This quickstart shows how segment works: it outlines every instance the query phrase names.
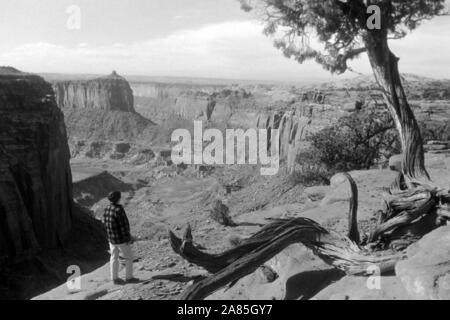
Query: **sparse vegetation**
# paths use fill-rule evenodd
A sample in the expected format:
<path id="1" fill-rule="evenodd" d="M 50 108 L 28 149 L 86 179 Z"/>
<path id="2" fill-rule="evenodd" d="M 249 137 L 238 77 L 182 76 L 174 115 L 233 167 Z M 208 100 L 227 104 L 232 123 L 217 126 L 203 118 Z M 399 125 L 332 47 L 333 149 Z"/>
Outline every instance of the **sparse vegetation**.
<path id="1" fill-rule="evenodd" d="M 388 159 L 392 155 L 400 152 L 400 146 L 397 133 L 395 129 L 394 123 L 390 115 L 387 111 L 374 108 L 369 108 L 358 111 L 349 116 L 344 117 L 338 120 L 336 124 L 323 129 L 309 137 L 312 147 L 311 153 L 315 154 L 314 163 L 317 161 L 324 164 L 328 170 L 333 172 L 354 170 L 359 169 L 368 169 L 376 163 Z"/>
<path id="2" fill-rule="evenodd" d="M 329 178 L 333 175 L 333 171 L 327 169 L 325 165 L 321 162 L 319 158 L 318 153 L 315 149 L 311 147 L 304 151 L 298 155 L 296 160 L 297 164 L 295 170 L 290 176 L 294 183 L 298 183 L 306 187 L 325 184 L 325 185 L 329 184 Z"/>
<path id="3" fill-rule="evenodd" d="M 230 245 L 231 247 L 235 247 L 241 244 L 243 240 L 244 239 L 240 236 L 235 234 L 233 234 L 227 237 L 227 241 Z"/>
<path id="4" fill-rule="evenodd" d="M 192 285 L 181 295 L 181 299 L 203 299 L 211 293 L 252 273 L 255 269 L 292 244 L 300 242 L 329 264 L 349 274 L 370 274 L 367 266 L 376 264 L 381 272 L 393 271 L 396 263 L 406 257 L 403 248 L 442 224 L 435 217 L 443 203 L 447 206 L 450 202 L 450 192 L 433 184 L 425 167 L 423 142 L 418 123 L 410 106 L 402 82 L 398 67 L 399 60 L 389 48 L 389 39 L 406 37 L 407 31 L 415 30 L 423 21 L 445 14 L 445 0 L 433 1 L 376 1 L 380 26 L 376 28 L 369 27 L 367 17 L 371 2 L 357 1 L 328 1 L 320 2 L 309 0 L 287 1 L 255 0 L 241 0 L 242 10 L 255 12 L 265 24 L 264 33 L 275 37 L 275 46 L 283 52 L 286 57 L 293 58 L 300 63 L 313 59 L 331 73 L 342 73 L 349 69 L 347 62 L 366 52 L 376 79 L 396 127 L 402 148 L 402 176 L 393 183 L 389 191 L 391 197 L 385 204 L 385 208 L 367 242 L 361 243 L 356 219 L 358 196 L 356 183 L 348 173 L 344 174 L 350 185 L 352 195 L 348 214 L 349 230 L 347 237 L 330 233 L 316 222 L 305 218 L 278 219 L 254 234 L 238 247 L 213 256 L 197 249 L 192 243 L 192 237 L 187 241 L 170 234 L 172 248 L 186 259 L 211 271 L 211 263 L 218 270 L 212 275 Z M 326 129 L 326 141 L 332 137 L 338 138 L 333 145 L 324 142 L 320 134 L 312 138 L 313 145 L 319 150 L 325 150 L 325 160 L 331 165 L 355 165 L 368 168 L 380 155 L 385 133 L 392 129 L 388 121 L 376 121 L 360 112 L 339 121 L 340 126 Z M 385 251 L 386 256 L 374 252 L 376 247 L 386 249 L 391 245 L 394 250 L 397 238 L 404 242 L 395 254 Z M 312 48 L 308 39 L 313 32 L 324 45 L 322 51 Z M 336 155 L 341 155 L 344 159 L 336 159 Z M 345 158 L 353 154 L 358 158 Z"/>
<path id="5" fill-rule="evenodd" d="M 317 164 L 312 164 L 308 163 L 300 166 L 291 174 L 291 179 L 296 183 L 298 183 L 306 187 L 317 185 L 329 184 L 329 178 L 332 176 L 331 171 L 327 170 L 323 165 Z"/>
<path id="6" fill-rule="evenodd" d="M 222 225 L 232 227 L 236 226 L 236 223 L 234 222 L 229 214 L 229 208 L 225 205 L 220 200 L 216 200 L 213 206 L 210 211 L 210 215 L 212 219 Z"/>
<path id="7" fill-rule="evenodd" d="M 450 140 L 450 122 L 443 123 L 439 124 L 428 123 L 424 121 L 420 122 L 419 123 L 419 124 L 424 141 L 437 140 L 447 141 Z"/>

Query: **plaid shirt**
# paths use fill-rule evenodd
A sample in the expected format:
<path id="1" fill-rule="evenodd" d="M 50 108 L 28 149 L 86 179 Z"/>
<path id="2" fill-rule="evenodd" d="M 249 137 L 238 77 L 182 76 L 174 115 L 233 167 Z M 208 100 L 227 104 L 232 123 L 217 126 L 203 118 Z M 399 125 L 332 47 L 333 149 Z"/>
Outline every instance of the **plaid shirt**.
<path id="1" fill-rule="evenodd" d="M 109 242 L 113 244 L 121 244 L 126 243 L 131 241 L 129 222 L 124 209 L 121 205 L 115 204 L 110 204 L 104 211 L 103 219 L 103 223 L 106 229 L 107 234 Z"/>

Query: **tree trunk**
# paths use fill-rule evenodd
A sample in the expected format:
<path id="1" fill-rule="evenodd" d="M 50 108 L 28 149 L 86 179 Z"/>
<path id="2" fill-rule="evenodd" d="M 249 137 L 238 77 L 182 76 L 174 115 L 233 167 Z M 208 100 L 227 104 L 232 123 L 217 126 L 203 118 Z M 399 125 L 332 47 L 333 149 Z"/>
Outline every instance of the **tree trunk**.
<path id="1" fill-rule="evenodd" d="M 267 225 L 257 233 L 245 240 L 242 244 L 219 255 L 209 254 L 198 249 L 191 243 L 191 239 L 180 240 L 172 232 L 170 236 L 173 249 L 188 261 L 214 271 L 214 274 L 190 286 L 178 299 L 185 300 L 194 300 L 203 299 L 214 292 L 230 283 L 234 283 L 241 278 L 253 272 L 267 261 L 293 243 L 301 243 L 310 249 L 325 262 L 351 275 L 365 275 L 370 274 L 371 267 L 377 266 L 382 273 L 392 271 L 396 262 L 404 258 L 404 253 L 391 254 L 374 256 L 363 250 L 348 238 L 329 232 L 312 220 L 304 218 L 292 218 L 290 219 L 278 219 L 274 222 Z M 215 263 L 218 268 L 211 268 Z"/>
<path id="2" fill-rule="evenodd" d="M 300 242 L 310 249 L 325 262 L 349 274 L 367 274 L 367 267 L 376 264 L 384 271 L 393 270 L 396 262 L 405 257 L 405 252 L 399 252 L 389 255 L 389 251 L 381 251 L 376 254 L 372 251 L 380 244 L 389 245 L 397 241 L 410 243 L 443 223 L 441 219 L 450 220 L 450 190 L 440 190 L 428 183 L 430 179 L 424 164 L 423 143 L 419 127 L 407 100 L 398 69 L 398 58 L 389 50 L 386 29 L 367 33 L 364 37 L 364 41 L 376 80 L 381 89 L 400 136 L 403 151 L 402 174 L 390 190 L 386 211 L 381 216 L 380 223 L 373 232 L 366 247 L 359 247 L 359 235 L 356 218 L 357 202 L 357 192 L 356 185 L 349 175 L 345 175 L 351 184 L 352 198 L 348 217 L 349 223 L 348 237 L 329 232 L 313 221 L 305 218 L 280 219 L 263 227 L 260 231 L 242 242 L 239 246 L 218 254 L 209 254 L 198 249 L 192 242 L 190 230 L 182 241 L 171 232 L 170 237 L 173 250 L 189 261 L 203 267 L 214 274 L 191 286 L 181 295 L 180 299 L 202 299 L 211 293 L 251 273 L 262 264 L 291 244 Z"/>
<path id="3" fill-rule="evenodd" d="M 364 37 L 365 44 L 376 81 L 381 89 L 389 110 L 395 122 L 396 127 L 399 133 L 403 153 L 402 166 L 402 171 L 406 177 L 413 179 L 429 181 L 429 176 L 425 168 L 422 136 L 413 112 L 410 107 L 402 84 L 398 66 L 398 59 L 391 51 L 388 45 L 387 32 L 383 30 L 373 32 L 368 32 Z"/>

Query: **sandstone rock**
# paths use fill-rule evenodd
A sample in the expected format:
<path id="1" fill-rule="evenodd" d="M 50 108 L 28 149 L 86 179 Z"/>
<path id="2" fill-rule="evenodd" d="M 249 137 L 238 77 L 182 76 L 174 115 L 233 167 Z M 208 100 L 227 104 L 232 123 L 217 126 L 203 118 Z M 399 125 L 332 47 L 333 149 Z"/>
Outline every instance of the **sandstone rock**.
<path id="1" fill-rule="evenodd" d="M 311 251 L 300 244 L 295 244 L 287 248 L 270 260 L 266 262 L 266 266 L 273 270 L 278 276 L 274 281 L 268 283 L 266 279 L 260 275 L 260 270 L 238 281 L 236 285 L 229 289 L 222 289 L 207 298 L 210 299 L 230 300 L 237 299 L 264 300 L 282 300 L 309 299 L 335 281 L 339 280 L 344 275 L 340 271 L 332 268 L 314 255 Z"/>
<path id="2" fill-rule="evenodd" d="M 271 129 L 278 129 L 280 134 L 279 139 L 280 161 L 285 162 L 288 169 L 291 173 L 295 170 L 297 165 L 296 161 L 302 150 L 309 145 L 305 139 L 308 134 L 316 132 L 331 124 L 344 115 L 349 113 L 339 107 L 328 105 L 317 105 L 299 104 L 293 106 L 291 111 L 277 111 L 270 113 L 265 112 L 258 115 L 256 123 L 257 128 L 267 129 L 269 133 Z"/>
<path id="3" fill-rule="evenodd" d="M 59 108 L 64 112 L 66 125 L 70 139 L 121 140 L 129 141 L 135 139 L 155 123 L 137 113 L 134 108 L 133 92 L 128 82 L 122 77 L 113 72 L 111 75 L 90 80 L 66 81 L 62 81 L 53 83 L 53 87 L 56 95 L 56 100 Z"/>
<path id="4" fill-rule="evenodd" d="M 330 190 L 330 187 L 328 186 L 316 186 L 312 187 L 309 187 L 304 189 L 304 193 L 311 201 L 315 201 L 322 200 Z"/>
<path id="5" fill-rule="evenodd" d="M 411 298 L 398 278 L 394 276 L 384 276 L 377 279 L 376 278 L 347 276 L 343 278 L 327 287 L 312 298 L 314 300 L 410 300 Z"/>
<path id="6" fill-rule="evenodd" d="M 123 193 L 128 192 L 133 188 L 130 185 L 113 176 L 106 171 L 102 172 L 77 181 L 73 185 L 73 194 L 76 202 L 84 207 L 88 207 L 91 208 L 94 204 L 98 205 L 93 209 L 94 213 L 98 207 L 98 212 L 103 212 L 104 206 L 107 202 L 106 197 L 111 190 L 116 190 Z M 103 199 L 105 203 L 97 203 Z"/>
<path id="7" fill-rule="evenodd" d="M 351 196 L 350 187 L 343 185 L 332 191 L 323 198 L 320 204 L 322 206 L 327 206 L 334 203 L 342 201 L 349 201 L 349 200 Z"/>
<path id="8" fill-rule="evenodd" d="M 329 190 L 325 197 L 321 200 L 321 206 L 327 206 L 334 203 L 341 201 L 349 201 L 351 197 L 351 188 L 348 182 L 345 177 L 341 174 L 335 174 L 330 180 L 330 185 Z"/>
<path id="9" fill-rule="evenodd" d="M 355 103 L 353 102 L 348 102 L 350 103 L 345 103 L 343 106 L 343 110 L 350 112 L 352 112 L 356 110 L 355 105 Z"/>
<path id="10" fill-rule="evenodd" d="M 279 129 L 279 140 L 280 142 L 279 147 L 280 161 L 285 161 L 290 172 L 294 170 L 297 156 L 301 149 L 302 143 L 304 140 L 310 123 L 308 117 L 298 116 L 291 112 L 277 112 L 270 115 L 264 114 L 258 116 L 257 123 L 257 127 L 259 128 L 268 130 L 268 135 L 272 129 Z"/>
<path id="11" fill-rule="evenodd" d="M 187 118 L 192 120 L 192 117 L 197 117 L 199 113 L 205 114 L 204 107 L 206 106 L 202 100 L 197 101 L 204 108 L 198 108 L 196 104 L 197 96 L 195 93 L 200 92 L 211 94 L 216 91 L 224 89 L 226 85 L 210 85 L 205 83 L 199 84 L 189 82 L 169 83 L 158 81 L 135 81 L 129 82 L 135 97 L 135 110 L 147 118 L 159 123 L 161 123 L 168 119 L 172 118 L 174 114 L 181 116 L 179 112 L 183 105 L 188 105 L 194 108 L 191 113 L 186 114 Z M 200 110 L 197 114 L 195 110 Z"/>
<path id="12" fill-rule="evenodd" d="M 155 124 L 150 120 L 145 118 L 139 114 L 134 112 L 115 111 L 111 111 L 95 109 L 84 109 L 82 110 L 75 110 L 65 111 L 65 121 L 70 139 L 75 140 L 97 140 L 120 141 L 134 141 L 141 137 L 145 137 L 146 130 L 152 128 Z"/>
<path id="13" fill-rule="evenodd" d="M 444 150 L 449 148 L 449 146 L 445 144 L 428 144 L 424 146 L 425 151 L 431 151 L 440 150 Z"/>
<path id="14" fill-rule="evenodd" d="M 182 83 L 173 83 L 157 81 L 146 81 L 130 80 L 130 85 L 132 89 L 135 96 L 142 97 L 146 97 L 156 99 L 161 102 L 168 99 L 172 99 L 174 100 L 182 94 L 188 92 L 193 92 L 202 90 L 206 92 L 213 92 L 217 90 L 223 89 L 227 86 L 223 85 L 195 84 L 190 82 Z"/>
<path id="15" fill-rule="evenodd" d="M 126 80 L 114 72 L 111 75 L 95 79 L 82 81 L 69 81 L 57 82 L 52 85 L 54 89 L 58 106 L 63 110 L 78 109 L 98 109 L 112 111 L 134 111 L 133 98 L 133 93 L 130 86 Z"/>
<path id="16" fill-rule="evenodd" d="M 242 89 L 239 90 L 223 89 L 221 90 L 212 92 L 200 91 L 191 91 L 182 93 L 176 98 L 176 102 L 173 108 L 175 114 L 185 119 L 194 120 L 212 121 L 219 123 L 227 123 L 233 115 L 234 113 L 243 111 L 249 108 L 254 108 L 255 102 L 251 95 Z M 240 110 L 237 110 L 238 106 Z"/>
<path id="17" fill-rule="evenodd" d="M 391 156 L 389 160 L 389 168 L 394 171 L 401 172 L 402 168 L 402 155 L 393 155 L 395 156 Z"/>
<path id="18" fill-rule="evenodd" d="M 348 184 L 348 182 L 344 175 L 339 173 L 334 175 L 330 178 L 330 186 L 333 188 L 335 188 L 344 183 Z"/>
<path id="19" fill-rule="evenodd" d="M 425 236 L 407 249 L 407 259 L 396 264 L 396 273 L 411 296 L 417 299 L 439 299 L 446 300 L 450 299 L 450 226 L 446 226 L 437 229 Z"/>
<path id="20" fill-rule="evenodd" d="M 64 243 L 68 236 L 71 228 L 72 204 L 72 181 L 69 160 L 70 156 L 63 116 L 55 102 L 51 85 L 38 76 L 23 73 L 12 68 L 0 68 L 0 218 L 0 261 L 16 262 L 29 257 L 41 249 L 53 248 Z"/>
<path id="21" fill-rule="evenodd" d="M 183 94 L 177 98 L 174 108 L 175 109 L 175 113 L 185 119 L 189 119 L 196 120 L 194 119 L 203 120 L 208 120 L 211 111 L 207 112 L 207 109 L 210 102 L 209 99 L 209 94 L 202 92 L 198 92 L 194 93 L 189 93 Z"/>

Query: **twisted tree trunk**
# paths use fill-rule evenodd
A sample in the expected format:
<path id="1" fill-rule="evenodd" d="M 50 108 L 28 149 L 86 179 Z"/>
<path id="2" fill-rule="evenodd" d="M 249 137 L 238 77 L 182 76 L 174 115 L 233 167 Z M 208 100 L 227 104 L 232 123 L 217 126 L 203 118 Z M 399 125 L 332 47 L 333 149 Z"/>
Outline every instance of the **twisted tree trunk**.
<path id="1" fill-rule="evenodd" d="M 378 31 L 368 32 L 363 38 L 376 81 L 380 88 L 384 97 L 399 134 L 403 152 L 402 165 L 402 171 L 406 177 L 416 180 L 429 181 L 430 178 L 425 167 L 424 159 L 423 142 L 419 127 L 413 112 L 410 107 L 402 84 L 398 66 L 398 59 L 391 51 L 388 45 L 387 34 L 387 30 L 380 30 Z"/>
<path id="2" fill-rule="evenodd" d="M 287 220 L 278 220 L 268 225 L 236 247 L 219 254 L 212 255 L 197 249 L 193 243 L 190 228 L 183 241 L 170 232 L 171 243 L 174 250 L 189 261 L 203 267 L 214 274 L 190 287 L 182 294 L 181 299 L 202 299 L 211 293 L 253 272 L 261 265 L 291 244 L 299 242 L 312 249 L 314 253 L 327 263 L 350 274 L 366 274 L 369 266 L 377 265 L 383 271 L 393 270 L 396 262 L 404 257 L 404 251 L 399 251 L 395 254 L 388 254 L 388 251 L 378 251 L 389 246 L 400 250 L 430 231 L 450 220 L 450 191 L 439 189 L 432 184 L 424 162 L 423 142 L 418 124 L 407 100 L 398 68 L 398 59 L 389 49 L 386 29 L 366 33 L 363 38 L 376 80 L 381 89 L 389 110 L 395 122 L 401 142 L 403 154 L 401 173 L 391 188 L 386 201 L 386 210 L 381 214 L 377 227 L 373 230 L 365 247 L 360 247 L 356 216 L 357 204 L 357 192 L 356 185 L 349 175 L 345 175 L 350 182 L 352 195 L 348 217 L 349 229 L 347 238 L 328 231 L 312 220 L 301 218 L 295 218 Z M 394 246 L 398 240 L 406 245 Z"/>
<path id="3" fill-rule="evenodd" d="M 425 188 L 409 190 L 400 190 L 402 179 L 398 179 L 392 190 L 396 192 L 387 203 L 387 210 L 383 215 L 379 225 L 372 234 L 370 243 L 364 247 L 359 246 L 359 234 L 357 226 L 356 209 L 357 190 L 356 185 L 350 175 L 345 174 L 350 183 L 352 194 L 348 216 L 349 224 L 348 236 L 342 236 L 336 233 L 328 231 L 312 220 L 305 218 L 277 219 L 269 224 L 234 248 L 218 254 L 210 254 L 198 249 L 194 244 L 191 230 L 189 225 L 182 240 L 170 231 L 170 239 L 173 250 L 187 260 L 208 270 L 212 275 L 192 285 L 181 295 L 179 299 L 202 299 L 228 284 L 233 284 L 241 278 L 253 272 L 260 266 L 293 243 L 301 243 L 310 249 L 326 263 L 351 275 L 369 275 L 375 265 L 381 273 L 393 271 L 396 263 L 405 257 L 405 252 L 378 251 L 375 255 L 372 249 L 382 236 L 385 242 L 398 240 L 406 231 L 410 231 L 419 237 L 435 228 L 439 225 L 435 216 L 443 217 L 450 220 L 450 213 L 447 207 L 437 206 L 437 203 L 450 204 L 450 193 L 446 191 L 429 191 Z M 433 219 L 419 219 L 421 215 L 425 215 Z M 431 215 L 428 211 L 438 208 Z M 418 226 L 417 231 L 411 228 Z M 399 228 L 401 232 L 394 232 Z"/>
<path id="4" fill-rule="evenodd" d="M 241 278 L 252 273 L 260 266 L 290 245 L 296 243 L 301 243 L 310 249 L 325 262 L 349 274 L 358 275 L 370 274 L 371 267 L 376 266 L 383 272 L 392 271 L 396 262 L 403 258 L 403 253 L 388 255 L 373 256 L 346 237 L 328 231 L 312 220 L 304 218 L 296 218 L 292 219 L 280 219 L 266 226 L 262 230 L 245 241 L 239 246 L 218 255 L 209 254 L 201 251 L 192 244 L 192 240 L 181 240 L 171 233 L 172 248 L 190 262 L 204 267 L 214 274 L 189 287 L 179 298 L 185 300 L 194 300 L 203 299 L 214 292 L 230 283 L 234 283 Z M 210 268 L 215 264 L 218 268 Z"/>
<path id="5" fill-rule="evenodd" d="M 218 254 L 212 254 L 199 250 L 194 244 L 191 230 L 189 224 L 182 239 L 179 239 L 173 232 L 169 232 L 172 247 L 174 251 L 190 262 L 199 265 L 214 274 L 209 277 L 191 286 L 181 295 L 180 299 L 202 299 L 229 283 L 233 283 L 243 277 L 255 271 L 257 268 L 290 245 L 296 243 L 301 243 L 310 249 L 325 262 L 349 274 L 358 275 L 366 275 L 370 267 L 377 266 L 383 272 L 392 271 L 397 261 L 403 258 L 403 253 L 391 255 L 384 255 L 372 256 L 370 252 L 358 246 L 360 239 L 357 224 L 357 186 L 350 174 L 343 173 L 350 184 L 352 194 L 348 214 L 349 228 L 347 237 L 328 231 L 312 220 L 306 218 L 278 219 L 269 224 L 234 248 Z"/>

